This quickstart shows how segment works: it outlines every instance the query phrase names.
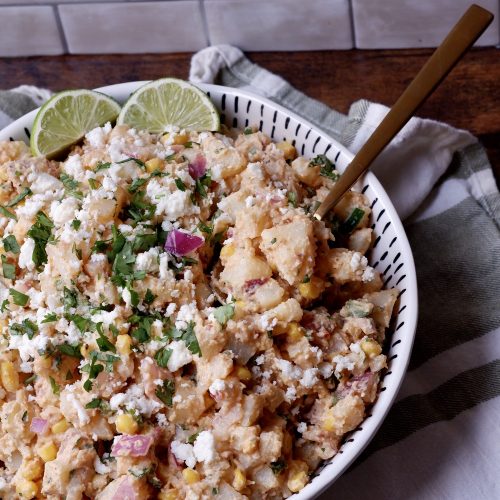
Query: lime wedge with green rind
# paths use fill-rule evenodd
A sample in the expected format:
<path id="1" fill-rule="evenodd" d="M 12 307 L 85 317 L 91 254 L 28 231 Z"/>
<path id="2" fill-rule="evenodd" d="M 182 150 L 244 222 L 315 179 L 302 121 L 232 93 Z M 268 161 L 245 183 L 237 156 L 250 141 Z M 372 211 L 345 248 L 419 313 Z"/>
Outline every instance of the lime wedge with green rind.
<path id="1" fill-rule="evenodd" d="M 145 130 L 151 133 L 162 133 L 169 130 L 170 126 L 176 126 L 182 129 L 197 131 L 217 131 L 220 127 L 220 120 L 219 115 L 213 103 L 205 93 L 193 85 L 185 81 L 173 78 L 163 78 L 146 84 L 133 93 L 124 105 L 117 120 L 117 124 L 126 124 L 133 128 L 140 130 Z"/>
<path id="2" fill-rule="evenodd" d="M 57 93 L 42 106 L 36 116 L 31 133 L 30 144 L 33 155 L 51 158 L 57 157 L 70 146 L 80 141 L 84 135 L 96 127 L 102 126 L 107 122 L 115 122 L 121 108 L 117 102 L 105 94 L 88 90 L 69 90 Z"/>

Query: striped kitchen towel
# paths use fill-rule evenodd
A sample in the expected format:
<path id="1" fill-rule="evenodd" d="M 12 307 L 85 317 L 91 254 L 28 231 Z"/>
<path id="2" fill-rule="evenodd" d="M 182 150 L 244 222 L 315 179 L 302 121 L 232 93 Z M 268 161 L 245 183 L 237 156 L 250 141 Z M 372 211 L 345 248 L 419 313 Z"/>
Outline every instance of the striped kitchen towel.
<path id="1" fill-rule="evenodd" d="M 485 151 L 470 134 L 431 120 L 413 118 L 380 157 L 373 168 L 389 194 L 405 225 L 415 259 L 419 289 L 419 322 L 410 367 L 397 400 L 380 430 L 360 458 L 321 498 L 340 500 L 444 499 L 455 500 L 483 500 L 499 499 L 500 425 L 500 267 L 497 262 L 500 251 L 500 197 Z M 239 49 L 227 45 L 204 49 L 192 58 L 190 79 L 194 82 L 217 83 L 249 90 L 271 99 L 299 114 L 356 152 L 388 110 L 385 106 L 364 101 L 353 104 L 347 117 L 297 91 L 281 78 L 250 62 Z"/>
<path id="2" fill-rule="evenodd" d="M 403 219 L 413 249 L 419 284 L 420 318 L 410 368 L 398 398 L 382 427 L 364 453 L 321 499 L 349 500 L 410 499 L 488 500 L 500 498 L 500 483 L 497 479 L 500 456 L 500 396 L 500 309 L 497 298 L 500 294 L 500 266 L 495 265 L 500 254 L 500 197 L 484 150 L 470 134 L 430 120 L 412 119 L 379 160 L 375 169 Z M 214 82 L 247 89 L 276 101 L 312 122 L 355 152 L 387 111 L 385 107 L 365 101 L 354 103 L 347 117 L 293 89 L 286 81 L 253 64 L 236 48 L 225 46 L 207 48 L 193 57 L 190 79 L 195 82 Z M 0 128 L 43 102 L 51 94 L 43 89 L 23 86 L 11 91 L 0 91 Z M 404 178 L 391 165 L 401 165 Z"/>

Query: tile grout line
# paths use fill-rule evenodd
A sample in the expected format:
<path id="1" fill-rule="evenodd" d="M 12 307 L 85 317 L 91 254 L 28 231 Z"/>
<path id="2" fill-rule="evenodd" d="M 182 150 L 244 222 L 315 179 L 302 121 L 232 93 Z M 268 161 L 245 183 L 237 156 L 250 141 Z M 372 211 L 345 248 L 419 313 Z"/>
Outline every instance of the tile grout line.
<path id="1" fill-rule="evenodd" d="M 59 9 L 57 5 L 52 5 L 53 9 L 57 27 L 62 44 L 63 48 L 64 54 L 68 54 L 69 52 L 68 44 L 60 16 Z"/>
<path id="2" fill-rule="evenodd" d="M 348 0 L 348 10 L 350 19 L 351 33 L 352 49 L 357 48 L 356 43 L 356 36 L 354 18 L 352 0 Z"/>
<path id="3" fill-rule="evenodd" d="M 204 0 L 198 0 L 201 15 L 205 38 L 207 46 L 211 46 L 211 41 L 208 26 L 208 22 L 206 16 L 206 12 Z"/>

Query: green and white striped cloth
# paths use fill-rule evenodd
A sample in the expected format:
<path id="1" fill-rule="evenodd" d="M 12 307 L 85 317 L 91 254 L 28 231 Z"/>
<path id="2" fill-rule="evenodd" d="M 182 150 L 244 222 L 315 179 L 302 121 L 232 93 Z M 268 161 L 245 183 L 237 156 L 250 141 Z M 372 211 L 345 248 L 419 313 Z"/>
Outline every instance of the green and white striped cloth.
<path id="1" fill-rule="evenodd" d="M 435 121 L 413 118 L 374 164 L 374 171 L 385 187 L 405 224 L 414 255 L 419 287 L 419 322 L 410 367 L 397 400 L 380 430 L 360 458 L 321 498 L 340 500 L 390 500 L 394 499 L 485 500 L 500 499 L 500 303 L 500 196 L 485 152 L 472 135 Z M 353 104 L 347 117 L 297 91 L 281 78 L 250 62 L 239 49 L 227 46 L 205 48 L 192 58 L 190 79 L 194 82 L 216 83 L 246 89 L 270 98 L 302 116 L 356 152 L 388 110 L 385 106 L 362 101 Z"/>
<path id="2" fill-rule="evenodd" d="M 410 368 L 396 402 L 380 430 L 364 453 L 321 499 L 352 500 L 412 499 L 487 500 L 500 498 L 499 464 L 500 460 L 500 328 L 500 266 L 496 265 L 500 254 L 500 197 L 485 152 L 470 134 L 430 120 L 412 119 L 375 165 L 375 171 L 389 193 L 405 224 L 415 258 L 419 287 L 419 323 Z M 235 47 L 219 46 L 205 49 L 193 57 L 190 78 L 193 82 L 214 82 L 247 89 L 276 101 L 307 119 L 355 152 L 388 109 L 363 100 L 353 104 L 347 117 L 297 91 L 281 78 L 253 64 Z M 24 86 L 8 91 L 0 91 L 0 128 L 42 103 L 51 94 L 43 89 Z"/>

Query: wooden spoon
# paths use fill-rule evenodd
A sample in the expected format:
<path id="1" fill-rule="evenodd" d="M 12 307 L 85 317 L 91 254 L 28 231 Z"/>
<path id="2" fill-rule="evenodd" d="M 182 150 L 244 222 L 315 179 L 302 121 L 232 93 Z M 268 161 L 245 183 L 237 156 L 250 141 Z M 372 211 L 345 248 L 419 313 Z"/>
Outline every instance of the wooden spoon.
<path id="1" fill-rule="evenodd" d="M 356 155 L 313 215 L 320 221 L 330 209 L 335 206 L 344 194 L 370 166 L 375 159 L 414 114 L 417 109 L 439 85 L 448 74 L 490 24 L 494 17 L 492 13 L 477 5 L 473 4 L 456 24 L 410 84 Z"/>

